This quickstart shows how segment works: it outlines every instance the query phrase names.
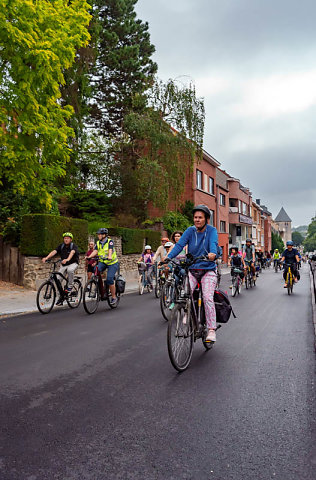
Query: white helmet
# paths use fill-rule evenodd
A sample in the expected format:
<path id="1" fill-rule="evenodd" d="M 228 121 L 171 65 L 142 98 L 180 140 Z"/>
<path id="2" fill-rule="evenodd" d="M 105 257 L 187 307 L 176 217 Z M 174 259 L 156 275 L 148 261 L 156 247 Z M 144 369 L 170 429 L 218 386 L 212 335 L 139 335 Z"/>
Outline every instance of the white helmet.
<path id="1" fill-rule="evenodd" d="M 172 247 L 173 245 L 173 243 L 169 241 L 167 242 L 166 242 L 164 246 L 167 247 Z"/>
<path id="2" fill-rule="evenodd" d="M 144 249 L 145 250 L 150 249 L 151 251 L 151 246 L 150 245 L 146 245 Z"/>

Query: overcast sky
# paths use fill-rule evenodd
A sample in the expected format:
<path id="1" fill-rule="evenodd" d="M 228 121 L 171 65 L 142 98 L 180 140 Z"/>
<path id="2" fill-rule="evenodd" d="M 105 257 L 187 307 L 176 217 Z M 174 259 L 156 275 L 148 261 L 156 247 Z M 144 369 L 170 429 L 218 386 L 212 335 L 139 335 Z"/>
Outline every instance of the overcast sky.
<path id="1" fill-rule="evenodd" d="M 217 159 L 228 173 L 240 179 L 243 184 L 251 189 L 254 199 L 259 198 L 276 217 L 282 205 L 292 219 L 295 226 L 309 223 L 316 210 L 316 0 L 185 0 L 138 0 L 136 10 L 142 21 L 148 21 L 151 40 L 157 49 L 154 58 L 158 65 L 158 76 L 164 80 L 181 76 L 188 76 L 194 80 L 198 95 L 205 98 L 206 118 L 204 148 Z"/>

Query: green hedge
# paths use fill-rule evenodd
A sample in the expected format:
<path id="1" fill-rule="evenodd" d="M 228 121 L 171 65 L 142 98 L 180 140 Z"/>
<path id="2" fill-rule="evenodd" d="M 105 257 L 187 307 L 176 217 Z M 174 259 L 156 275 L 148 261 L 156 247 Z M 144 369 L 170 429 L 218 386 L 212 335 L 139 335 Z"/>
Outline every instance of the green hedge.
<path id="1" fill-rule="evenodd" d="M 144 244 L 150 244 L 154 252 L 160 244 L 161 235 L 160 232 L 155 231 L 148 229 L 136 229 L 121 227 L 109 227 L 109 236 L 121 236 L 122 240 L 122 254 L 132 254 L 141 253 L 143 249 Z M 96 232 L 99 228 L 104 227 L 104 224 L 99 224 L 93 221 L 89 226 L 89 233 L 96 234 Z"/>
<path id="2" fill-rule="evenodd" d="M 22 216 L 21 247 L 21 253 L 26 255 L 45 256 L 51 251 L 55 249 L 62 241 L 62 233 L 69 231 L 74 235 L 74 242 L 78 247 L 80 252 L 86 252 L 88 239 L 88 222 L 85 220 L 45 214 L 30 214 Z"/>

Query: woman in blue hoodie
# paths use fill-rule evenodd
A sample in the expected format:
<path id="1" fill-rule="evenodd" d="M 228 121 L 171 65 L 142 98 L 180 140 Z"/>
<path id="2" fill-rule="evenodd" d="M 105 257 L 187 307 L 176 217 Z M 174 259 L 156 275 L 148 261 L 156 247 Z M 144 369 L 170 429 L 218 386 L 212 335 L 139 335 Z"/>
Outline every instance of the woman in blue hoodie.
<path id="1" fill-rule="evenodd" d="M 171 259 L 177 256 L 187 244 L 188 246 L 188 253 L 195 257 L 202 256 L 206 256 L 211 261 L 199 261 L 190 267 L 189 276 L 190 287 L 193 292 L 199 280 L 202 287 L 205 311 L 208 330 L 206 341 L 216 342 L 216 312 L 214 302 L 214 291 L 217 283 L 216 266 L 215 262 L 218 242 L 218 237 L 216 228 L 209 225 L 208 223 L 211 214 L 209 208 L 204 205 L 197 205 L 193 210 L 193 218 L 194 226 L 188 227 L 167 257 Z"/>

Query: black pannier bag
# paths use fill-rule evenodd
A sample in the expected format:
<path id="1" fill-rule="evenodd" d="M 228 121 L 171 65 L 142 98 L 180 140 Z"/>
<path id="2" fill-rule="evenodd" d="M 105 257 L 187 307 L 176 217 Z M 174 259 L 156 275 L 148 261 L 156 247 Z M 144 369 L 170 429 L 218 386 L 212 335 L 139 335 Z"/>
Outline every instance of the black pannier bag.
<path id="1" fill-rule="evenodd" d="M 232 312 L 233 315 L 235 319 L 236 317 L 235 313 L 234 313 L 227 294 L 221 290 L 215 290 L 214 295 L 214 300 L 216 312 L 216 321 L 219 323 L 227 323 Z"/>
<path id="2" fill-rule="evenodd" d="M 120 274 L 119 274 L 116 280 L 116 289 L 120 294 L 124 293 L 125 289 L 126 282 L 124 277 Z"/>

